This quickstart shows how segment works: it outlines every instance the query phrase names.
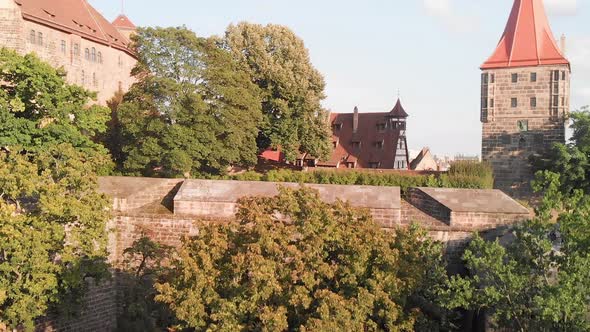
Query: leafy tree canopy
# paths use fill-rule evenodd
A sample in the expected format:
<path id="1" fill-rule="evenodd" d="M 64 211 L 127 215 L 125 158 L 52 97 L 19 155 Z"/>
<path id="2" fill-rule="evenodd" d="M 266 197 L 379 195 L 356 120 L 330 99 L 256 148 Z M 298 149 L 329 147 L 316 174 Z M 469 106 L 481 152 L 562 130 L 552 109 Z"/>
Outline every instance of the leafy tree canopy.
<path id="1" fill-rule="evenodd" d="M 584 106 L 582 109 L 571 114 L 572 125 L 571 127 L 573 134 L 570 140 L 569 144 L 556 144 L 546 153 L 533 159 L 533 168 L 537 171 L 542 171 L 547 170 L 560 175 L 560 190 L 564 193 L 570 194 L 576 189 L 582 189 L 586 194 L 590 194 L 590 109 Z"/>
<path id="2" fill-rule="evenodd" d="M 110 168 L 110 161 L 106 158 L 107 152 L 102 146 L 93 142 L 91 138 L 97 134 L 105 131 L 109 113 L 107 108 L 95 105 L 87 106 L 95 95 L 79 86 L 70 85 L 65 82 L 65 72 L 41 61 L 33 54 L 22 56 L 11 50 L 3 48 L 0 51 L 0 147 L 9 147 L 31 152 L 41 151 L 49 147 L 64 143 L 69 143 L 94 161 L 97 169 L 106 174 Z"/>
<path id="3" fill-rule="evenodd" d="M 418 326 L 429 326 L 429 316 L 419 303 L 436 307 L 430 300 L 445 275 L 440 246 L 428 239 L 424 233 L 415 228 L 389 233 L 383 231 L 373 222 L 367 212 L 355 209 L 341 202 L 330 204 L 323 203 L 316 192 L 308 189 L 294 190 L 283 189 L 276 198 L 245 198 L 240 203 L 236 222 L 225 224 L 202 224 L 198 236 L 185 240 L 176 258 L 172 260 L 172 270 L 168 280 L 155 285 L 158 292 L 156 299 L 169 305 L 184 327 L 212 331 L 340 331 L 411 331 Z"/>
<path id="4" fill-rule="evenodd" d="M 535 189 L 544 191 L 545 195 L 537 211 L 537 218 L 515 228 L 507 244 L 503 245 L 499 242 L 487 242 L 477 236 L 465 253 L 464 259 L 471 275 L 467 277 L 453 277 L 450 282 L 450 289 L 442 293 L 441 301 L 451 308 L 466 308 L 479 311 L 486 310 L 502 328 L 516 328 L 521 331 L 590 331 L 590 231 L 590 196 L 584 195 L 583 190 L 574 190 L 573 194 L 565 194 L 561 191 L 560 174 L 545 171 L 539 173 L 534 184 Z M 557 222 L 553 221 L 556 211 L 558 212 Z"/>
<path id="5" fill-rule="evenodd" d="M 264 120 L 258 140 L 259 148 L 281 147 L 289 160 L 294 160 L 299 152 L 306 152 L 318 157 L 327 157 L 331 150 L 329 138 L 330 134 L 327 121 L 328 113 L 320 104 L 324 97 L 325 83 L 323 77 L 311 63 L 309 55 L 302 40 L 286 27 L 277 25 L 262 25 L 246 23 L 228 26 L 225 36 L 224 43 L 233 53 L 234 58 L 246 65 L 253 80 L 262 90 L 262 109 Z"/>
<path id="6" fill-rule="evenodd" d="M 93 172 L 95 165 L 68 143 L 48 147 L 35 153 L 14 153 L 0 152 L 0 326 L 4 324 L 12 328 L 22 328 L 33 331 L 33 320 L 47 313 L 50 308 L 58 309 L 62 315 L 67 315 L 80 309 L 82 296 L 86 288 L 85 277 L 101 278 L 108 274 L 106 267 L 106 224 L 109 219 L 109 200 L 97 191 L 97 179 Z"/>
<path id="7" fill-rule="evenodd" d="M 257 162 L 256 139 L 261 118 L 259 90 L 251 81 L 248 74 L 215 40 L 200 38 L 186 28 L 142 28 L 135 38 L 139 62 L 133 73 L 138 80 L 132 87 L 117 112 L 121 135 L 123 156 L 120 167 L 128 173 L 152 176 L 180 176 L 201 173 L 223 173 L 230 165 L 251 165 Z"/>

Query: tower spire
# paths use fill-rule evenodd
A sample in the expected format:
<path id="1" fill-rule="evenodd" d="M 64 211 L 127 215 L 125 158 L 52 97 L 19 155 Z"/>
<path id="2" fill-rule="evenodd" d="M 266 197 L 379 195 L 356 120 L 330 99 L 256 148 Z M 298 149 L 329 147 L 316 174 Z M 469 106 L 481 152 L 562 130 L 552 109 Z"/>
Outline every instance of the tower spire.
<path id="1" fill-rule="evenodd" d="M 563 53 L 557 45 L 549 24 L 543 4 L 543 0 L 514 0 L 513 7 L 504 32 L 492 56 L 482 65 L 481 69 L 520 67 L 543 65 L 569 64 L 569 61 L 564 57 Z"/>

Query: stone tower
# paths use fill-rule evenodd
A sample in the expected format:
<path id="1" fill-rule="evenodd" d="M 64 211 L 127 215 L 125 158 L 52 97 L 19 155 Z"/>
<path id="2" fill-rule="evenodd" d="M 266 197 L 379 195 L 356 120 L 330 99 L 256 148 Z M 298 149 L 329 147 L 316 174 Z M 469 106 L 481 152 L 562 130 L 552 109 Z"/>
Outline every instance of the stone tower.
<path id="1" fill-rule="evenodd" d="M 569 112 L 570 86 L 570 64 L 556 43 L 548 22 L 542 0 L 515 0 L 505 31 L 494 53 L 481 67 L 481 122 L 483 123 L 482 154 L 483 160 L 491 163 L 494 170 L 497 188 L 516 195 L 526 194 L 529 190 L 529 182 L 533 177 L 528 157 L 549 148 L 554 142 L 565 143 L 565 121 Z"/>

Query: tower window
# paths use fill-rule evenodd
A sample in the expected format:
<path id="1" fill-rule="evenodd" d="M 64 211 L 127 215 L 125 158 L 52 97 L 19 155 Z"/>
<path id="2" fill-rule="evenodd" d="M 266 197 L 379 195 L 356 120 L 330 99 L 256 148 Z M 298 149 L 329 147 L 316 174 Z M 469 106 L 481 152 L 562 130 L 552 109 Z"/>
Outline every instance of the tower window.
<path id="1" fill-rule="evenodd" d="M 486 98 L 482 98 L 482 108 L 484 109 L 488 108 L 488 99 Z"/>
<path id="2" fill-rule="evenodd" d="M 561 105 L 564 106 L 565 106 L 565 97 L 562 97 L 561 100 Z"/>
<path id="3" fill-rule="evenodd" d="M 495 104 L 494 106 L 494 99 L 492 98 L 490 98 L 489 105 L 490 108 L 494 108 Z"/>
<path id="4" fill-rule="evenodd" d="M 532 108 L 536 108 L 537 106 L 537 98 L 535 97 L 531 97 L 530 102 L 531 109 Z"/>
<path id="5" fill-rule="evenodd" d="M 482 84 L 488 84 L 489 75 L 487 73 L 483 73 L 485 74 L 482 74 Z"/>
<path id="6" fill-rule="evenodd" d="M 64 54 L 66 54 L 66 42 L 65 40 L 61 40 L 61 52 Z"/>
<path id="7" fill-rule="evenodd" d="M 41 32 L 38 33 L 37 41 L 39 45 L 43 46 L 43 33 Z"/>
<path id="8" fill-rule="evenodd" d="M 512 83 L 517 83 L 518 81 L 518 74 L 516 73 L 514 73 L 511 75 Z"/>
<path id="9" fill-rule="evenodd" d="M 528 120 L 520 120 L 518 121 L 517 122 L 517 126 L 519 131 L 522 132 L 528 132 L 529 130 L 528 124 Z"/>
<path id="10" fill-rule="evenodd" d="M 553 105 L 554 107 L 558 107 L 559 105 L 559 98 L 556 96 L 554 96 L 553 101 Z"/>
<path id="11" fill-rule="evenodd" d="M 536 72 L 532 72 L 531 75 L 530 81 L 533 82 L 537 82 L 537 74 Z"/>
<path id="12" fill-rule="evenodd" d="M 36 44 L 36 34 L 35 30 L 31 30 L 29 39 L 30 43 L 35 44 Z"/>
<path id="13" fill-rule="evenodd" d="M 490 74 L 490 83 L 495 83 L 495 74 Z"/>
<path id="14" fill-rule="evenodd" d="M 561 73 L 557 70 L 553 72 L 553 80 L 555 81 L 559 81 L 560 74 Z"/>
<path id="15" fill-rule="evenodd" d="M 517 98 L 511 98 L 511 106 L 512 108 L 516 108 L 518 106 L 518 102 Z"/>
<path id="16" fill-rule="evenodd" d="M 401 139 L 399 141 L 399 149 L 405 149 L 404 141 L 405 140 Z"/>
<path id="17" fill-rule="evenodd" d="M 566 78 L 566 72 L 564 71 L 562 71 L 562 80 L 564 80 L 565 82 Z"/>

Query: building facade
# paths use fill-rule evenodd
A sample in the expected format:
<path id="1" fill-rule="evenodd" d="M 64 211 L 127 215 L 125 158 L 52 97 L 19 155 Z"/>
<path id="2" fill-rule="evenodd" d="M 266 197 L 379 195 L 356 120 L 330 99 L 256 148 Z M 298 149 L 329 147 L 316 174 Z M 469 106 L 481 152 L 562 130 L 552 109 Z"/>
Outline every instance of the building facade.
<path id="1" fill-rule="evenodd" d="M 128 38 L 132 24 L 128 19 L 122 32 L 109 22 L 85 0 L 0 0 L 0 46 L 15 50 L 21 54 L 35 53 L 43 60 L 55 67 L 63 67 L 67 73 L 67 81 L 72 84 L 77 84 L 91 91 L 97 92 L 97 101 L 103 105 L 120 89 L 127 91 L 134 81 L 130 73 L 136 62 L 136 58 L 129 47 L 130 42 Z"/>
<path id="2" fill-rule="evenodd" d="M 329 116 L 332 130 L 332 138 L 333 150 L 329 160 L 324 161 L 305 155 L 300 156 L 297 162 L 297 166 L 312 167 L 339 168 L 348 168 L 352 169 L 359 168 L 409 170 L 409 157 L 406 132 L 407 115 L 399 98 L 391 112 L 369 113 L 360 113 L 356 106 L 353 113 L 333 113 Z"/>
<path id="3" fill-rule="evenodd" d="M 570 64 L 555 41 L 541 0 L 515 0 L 505 31 L 494 53 L 481 67 L 481 105 L 480 114 L 483 127 L 482 136 L 482 159 L 492 164 L 495 173 L 496 187 L 512 194 L 521 194 L 529 191 L 529 184 L 533 177 L 529 160 L 530 156 L 546 150 L 554 143 L 564 143 L 566 122 L 569 111 L 570 91 Z"/>

